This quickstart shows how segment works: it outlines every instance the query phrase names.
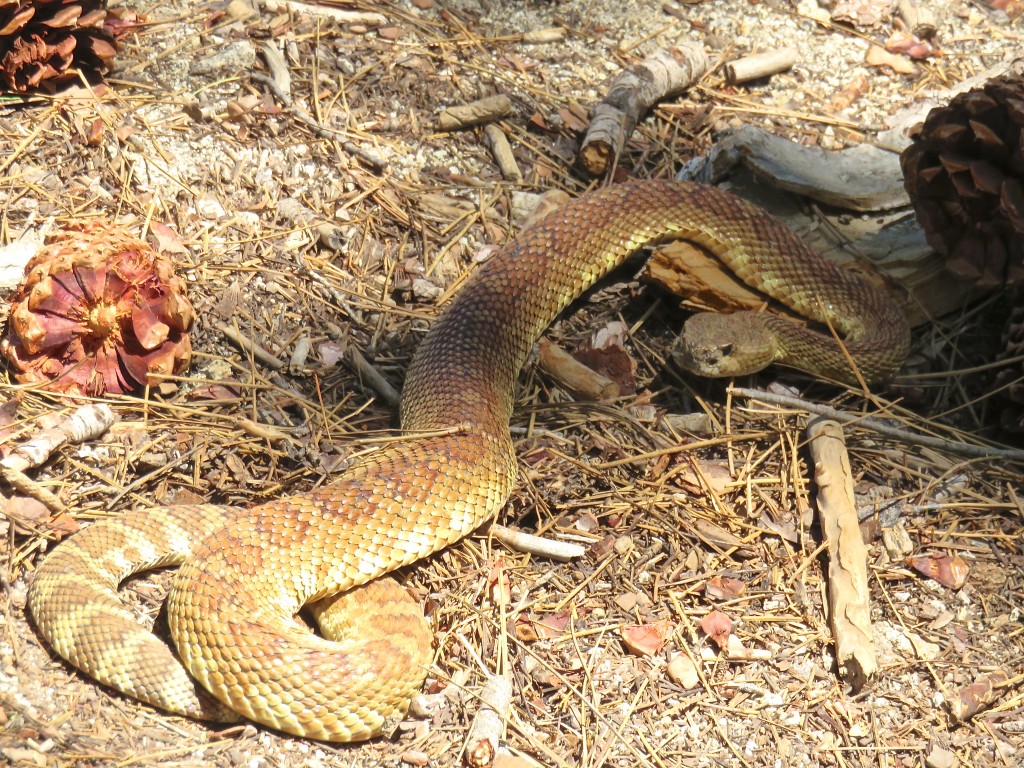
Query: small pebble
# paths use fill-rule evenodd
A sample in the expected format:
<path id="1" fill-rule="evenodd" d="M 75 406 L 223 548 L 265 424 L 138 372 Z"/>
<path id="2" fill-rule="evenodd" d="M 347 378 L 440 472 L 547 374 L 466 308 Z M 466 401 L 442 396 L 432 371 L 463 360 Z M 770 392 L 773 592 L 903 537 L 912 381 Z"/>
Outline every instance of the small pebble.
<path id="1" fill-rule="evenodd" d="M 675 683 L 683 688 L 688 690 L 697 686 L 699 682 L 699 676 L 694 663 L 688 655 L 680 652 L 674 655 L 668 666 L 667 671 L 669 678 Z"/>
<path id="2" fill-rule="evenodd" d="M 959 761 L 954 753 L 934 744 L 925 756 L 924 761 L 927 768 L 955 768 Z"/>

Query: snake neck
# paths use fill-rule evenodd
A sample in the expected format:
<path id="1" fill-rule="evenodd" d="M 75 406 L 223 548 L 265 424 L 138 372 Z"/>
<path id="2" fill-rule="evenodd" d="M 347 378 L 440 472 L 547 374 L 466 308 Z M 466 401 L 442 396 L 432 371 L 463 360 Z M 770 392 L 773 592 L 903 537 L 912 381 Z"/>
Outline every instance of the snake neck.
<path id="1" fill-rule="evenodd" d="M 844 337 L 843 347 L 819 334 L 792 334 L 798 348 L 785 362 L 805 370 L 823 372 L 847 381 L 853 378 L 846 351 L 853 355 L 871 380 L 885 380 L 901 365 L 909 344 L 909 331 L 901 311 L 885 294 L 820 256 L 780 223 L 757 208 L 718 188 L 676 181 L 642 181 L 612 186 L 572 201 L 522 233 L 484 264 L 438 319 L 417 350 L 409 371 L 402 400 L 402 425 L 409 430 L 431 430 L 471 423 L 487 430 L 504 430 L 512 410 L 516 377 L 538 336 L 576 297 L 644 246 L 669 239 L 686 239 L 711 251 L 744 282 L 816 322 L 832 324 Z"/>
<path id="2" fill-rule="evenodd" d="M 566 204 L 541 223 L 524 231 L 482 266 L 439 317 L 419 347 L 410 366 L 402 398 L 402 427 L 415 430 L 441 429 L 467 423 L 489 430 L 505 430 L 513 407 L 515 381 L 537 338 L 575 298 L 645 245 L 673 235 L 665 220 L 665 206 L 680 201 L 681 184 L 648 182 L 617 185 Z"/>

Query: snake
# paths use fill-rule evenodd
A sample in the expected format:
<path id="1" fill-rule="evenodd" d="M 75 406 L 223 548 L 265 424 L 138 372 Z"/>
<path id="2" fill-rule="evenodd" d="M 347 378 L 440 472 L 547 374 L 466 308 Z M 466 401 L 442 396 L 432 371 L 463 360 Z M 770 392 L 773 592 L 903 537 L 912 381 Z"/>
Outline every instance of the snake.
<path id="1" fill-rule="evenodd" d="M 576 298 L 646 245 L 685 238 L 712 253 L 744 282 L 817 324 L 809 327 L 771 312 L 692 316 L 681 333 L 680 355 L 685 367 L 704 375 L 737 376 L 773 361 L 861 387 L 891 379 L 907 355 L 910 333 L 904 314 L 889 293 L 825 259 L 769 214 L 720 188 L 672 180 L 636 180 L 598 189 L 568 202 L 526 229 L 478 267 L 422 338 L 408 369 L 400 403 L 400 431 L 397 437 L 365 453 L 332 482 L 246 509 L 206 504 L 140 508 L 92 523 L 56 547 L 37 568 L 29 590 L 29 608 L 42 637 L 62 658 L 107 686 L 171 712 L 215 721 L 245 718 L 289 734 L 327 741 L 359 741 L 379 735 L 403 717 L 431 667 L 433 632 L 407 591 L 388 574 L 451 545 L 494 518 L 515 489 L 517 464 L 510 428 L 516 382 L 538 336 Z M 117 590 L 121 581 L 142 570 L 177 565 L 166 600 L 169 643 L 140 624 Z M 322 633 L 313 632 L 302 607 L 310 606 Z M 743 348 L 752 341 L 760 347 L 751 354 Z"/>

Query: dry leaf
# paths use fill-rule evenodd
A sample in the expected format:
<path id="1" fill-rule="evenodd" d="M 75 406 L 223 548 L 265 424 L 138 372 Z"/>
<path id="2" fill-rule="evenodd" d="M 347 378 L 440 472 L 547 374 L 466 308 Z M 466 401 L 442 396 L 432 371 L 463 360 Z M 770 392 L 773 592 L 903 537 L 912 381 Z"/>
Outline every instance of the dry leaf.
<path id="1" fill-rule="evenodd" d="M 388 25 L 377 28 L 377 34 L 382 38 L 388 40 L 397 40 L 404 36 L 406 33 L 404 29 L 400 27 L 392 25 Z"/>
<path id="2" fill-rule="evenodd" d="M 555 614 L 549 614 L 540 619 L 534 618 L 532 615 L 518 618 L 515 627 L 516 638 L 523 642 L 531 642 L 543 639 L 555 639 L 563 636 L 569 626 L 570 615 L 567 609 Z"/>
<path id="3" fill-rule="evenodd" d="M 733 488 L 735 483 L 727 463 L 720 460 L 700 460 L 689 460 L 689 466 L 679 471 L 676 477 L 676 481 L 687 490 L 696 493 L 704 493 L 708 491 L 717 496 L 721 496 Z"/>
<path id="4" fill-rule="evenodd" d="M 702 630 L 721 648 L 726 649 L 731 632 L 732 626 L 732 620 L 723 612 L 717 610 L 713 610 L 702 618 L 700 624 Z"/>
<path id="5" fill-rule="evenodd" d="M 996 671 L 980 677 L 970 684 L 960 689 L 958 700 L 950 703 L 954 715 L 959 721 L 964 721 L 972 717 L 995 700 L 998 694 L 998 687 L 1009 679 L 1007 674 L 1000 670 Z"/>
<path id="6" fill-rule="evenodd" d="M 529 123 L 532 127 L 545 132 L 551 132 L 551 126 L 545 118 L 540 112 L 536 111 L 530 116 Z"/>
<path id="7" fill-rule="evenodd" d="M 745 583 L 737 579 L 728 577 L 714 576 L 706 583 L 705 590 L 706 596 L 714 600 L 733 599 L 742 596 L 745 591 Z"/>
<path id="8" fill-rule="evenodd" d="M 505 54 L 498 58 L 497 63 L 502 68 L 513 70 L 519 73 L 525 73 L 533 70 L 538 67 L 538 63 L 533 61 L 529 61 L 521 57 L 510 54 Z"/>
<path id="9" fill-rule="evenodd" d="M 497 605 L 507 605 L 511 602 L 510 581 L 505 564 L 505 559 L 502 557 L 492 566 L 488 574 L 487 579 L 488 594 L 491 601 Z"/>
<path id="10" fill-rule="evenodd" d="M 104 131 L 104 124 L 102 119 L 98 117 L 91 122 L 85 138 L 86 143 L 90 146 L 99 146 L 102 142 Z"/>
<path id="11" fill-rule="evenodd" d="M 622 594 L 614 598 L 614 601 L 617 606 L 624 611 L 629 612 L 639 603 L 639 596 L 634 592 Z"/>
<path id="12" fill-rule="evenodd" d="M 0 457 L 7 455 L 11 448 L 10 442 L 10 438 L 17 430 L 19 421 L 16 415 L 21 403 L 21 398 L 17 396 L 0 403 Z"/>
<path id="13" fill-rule="evenodd" d="M 614 551 L 616 542 L 616 536 L 609 534 L 599 541 L 595 542 L 589 549 L 589 553 L 595 560 L 600 561 Z"/>
<path id="14" fill-rule="evenodd" d="M 624 395 L 635 393 L 637 388 L 636 375 L 636 363 L 625 349 L 624 342 L 629 330 L 621 321 L 614 321 L 596 332 L 589 344 L 574 353 L 572 357 L 597 373 L 616 383 L 619 393 Z"/>
<path id="15" fill-rule="evenodd" d="M 159 221 L 151 221 L 149 227 L 153 242 L 154 247 L 159 251 L 163 253 L 169 253 L 188 254 L 189 252 L 187 248 L 184 244 L 181 237 L 173 228 Z"/>
<path id="16" fill-rule="evenodd" d="M 67 513 L 59 513 L 48 521 L 48 527 L 62 538 L 75 533 L 81 528 L 76 519 Z"/>
<path id="17" fill-rule="evenodd" d="M 869 92 L 870 88 L 870 80 L 864 75 L 858 75 L 846 85 L 830 100 L 829 109 L 835 112 L 840 112 L 851 106 L 853 102 Z"/>
<path id="18" fill-rule="evenodd" d="M 346 349 L 346 345 L 338 342 L 328 341 L 321 344 L 318 348 L 321 363 L 326 368 L 330 368 L 336 366 L 344 357 Z"/>
<path id="19" fill-rule="evenodd" d="M 629 626 L 620 629 L 620 634 L 628 650 L 636 656 L 652 656 L 661 651 L 665 644 L 670 628 L 670 622 L 666 619 L 649 624 Z"/>
<path id="20" fill-rule="evenodd" d="M 20 533 L 29 534 L 35 533 L 33 526 L 40 523 L 48 522 L 51 513 L 49 509 L 41 502 L 31 497 L 17 495 L 6 499 L 0 498 L 0 503 L 5 502 L 3 512 L 15 525 L 15 530 Z"/>
<path id="21" fill-rule="evenodd" d="M 577 114 L 572 110 L 568 108 L 562 108 L 557 111 L 558 116 L 561 118 L 567 129 L 575 132 L 582 133 L 588 127 L 589 123 L 585 118 Z"/>
<path id="22" fill-rule="evenodd" d="M 882 21 L 890 19 L 894 4 L 893 0 L 841 0 L 832 7 L 831 18 L 835 21 L 845 22 L 858 27 L 874 27 L 879 25 Z"/>
<path id="23" fill-rule="evenodd" d="M 907 564 L 924 575 L 953 590 L 959 590 L 965 583 L 970 570 L 968 565 L 959 555 L 935 554 L 933 555 L 920 555 L 907 558 Z"/>
<path id="24" fill-rule="evenodd" d="M 936 55 L 936 51 L 933 46 L 908 32 L 896 31 L 885 41 L 885 50 L 894 54 L 905 54 L 911 58 L 921 60 Z"/>

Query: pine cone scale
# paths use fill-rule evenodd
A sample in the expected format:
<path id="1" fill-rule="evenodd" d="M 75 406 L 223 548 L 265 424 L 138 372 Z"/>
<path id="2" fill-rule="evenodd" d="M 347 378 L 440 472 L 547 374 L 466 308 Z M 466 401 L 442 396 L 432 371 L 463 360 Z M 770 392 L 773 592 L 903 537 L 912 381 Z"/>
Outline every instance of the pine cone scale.
<path id="1" fill-rule="evenodd" d="M 0 85 L 7 90 L 22 92 L 41 87 L 53 88 L 79 80 L 79 73 L 104 75 L 111 67 L 116 52 L 115 35 L 107 23 L 116 20 L 108 10 L 106 0 L 0 0 Z"/>
<path id="2" fill-rule="evenodd" d="M 913 130 L 912 141 L 901 157 L 905 184 L 930 245 L 947 257 L 947 266 L 954 274 L 976 280 L 984 287 L 1019 281 L 1024 275 L 1024 255 L 1019 244 L 1024 235 L 1024 73 L 1014 72 L 953 98 L 948 105 L 931 110 L 924 123 Z"/>

